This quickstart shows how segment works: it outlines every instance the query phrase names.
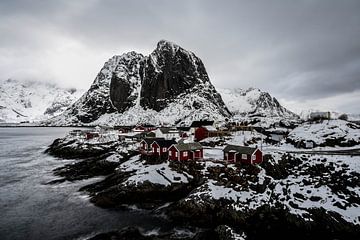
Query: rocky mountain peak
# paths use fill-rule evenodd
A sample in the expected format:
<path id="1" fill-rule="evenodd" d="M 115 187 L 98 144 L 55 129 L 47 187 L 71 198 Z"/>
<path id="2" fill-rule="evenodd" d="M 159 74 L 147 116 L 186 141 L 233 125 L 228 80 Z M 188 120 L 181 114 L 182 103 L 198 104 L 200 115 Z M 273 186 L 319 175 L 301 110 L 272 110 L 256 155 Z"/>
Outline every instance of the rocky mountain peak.
<path id="1" fill-rule="evenodd" d="M 57 124 L 88 123 L 106 121 L 116 122 L 116 124 L 136 124 L 141 121 L 145 123 L 161 124 L 166 122 L 170 124 L 179 124 L 204 118 L 215 119 L 222 119 L 231 115 L 221 97 L 211 83 L 201 59 L 194 54 L 169 41 L 161 40 L 153 52 L 147 57 L 133 51 L 110 58 L 104 65 L 88 91 L 71 107 L 60 118 L 52 120 Z M 111 120 L 104 118 L 109 118 L 111 114 Z"/>
<path id="2" fill-rule="evenodd" d="M 205 83 L 210 83 L 210 81 L 205 68 L 201 60 L 194 54 L 169 41 L 161 40 L 157 45 L 157 47 L 146 60 L 143 75 L 143 85 L 141 91 L 141 98 L 140 102 L 142 106 L 159 111 L 165 108 L 168 101 L 173 99 L 180 94 L 188 91 L 192 89 L 197 85 Z M 219 98 L 220 102 L 222 102 L 221 97 Z"/>

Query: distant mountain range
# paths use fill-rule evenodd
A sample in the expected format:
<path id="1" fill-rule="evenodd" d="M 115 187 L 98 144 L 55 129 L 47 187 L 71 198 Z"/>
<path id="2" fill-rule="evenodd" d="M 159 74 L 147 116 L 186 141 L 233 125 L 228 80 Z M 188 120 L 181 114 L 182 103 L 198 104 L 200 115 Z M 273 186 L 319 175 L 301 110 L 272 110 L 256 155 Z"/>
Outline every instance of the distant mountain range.
<path id="1" fill-rule="evenodd" d="M 21 81 L 10 79 L 6 80 L 0 80 L 0 123 L 12 123 L 27 122 L 42 121 L 51 118 L 60 114 L 78 99 L 84 91 L 74 89 L 62 88 L 54 84 L 32 81 Z"/>

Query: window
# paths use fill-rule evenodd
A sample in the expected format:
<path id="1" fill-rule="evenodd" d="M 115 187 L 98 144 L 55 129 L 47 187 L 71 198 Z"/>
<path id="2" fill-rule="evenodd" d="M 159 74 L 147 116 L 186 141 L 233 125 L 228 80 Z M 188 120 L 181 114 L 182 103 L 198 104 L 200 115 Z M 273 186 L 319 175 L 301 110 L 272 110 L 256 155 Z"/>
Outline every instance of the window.
<path id="1" fill-rule="evenodd" d="M 256 160 L 256 156 L 254 155 L 251 156 L 252 161 L 255 161 Z"/>
<path id="2" fill-rule="evenodd" d="M 172 151 L 169 151 L 169 155 L 171 158 L 172 155 Z"/>
<path id="3" fill-rule="evenodd" d="M 167 151 L 167 148 L 165 146 L 162 151 L 165 152 Z"/>
<path id="4" fill-rule="evenodd" d="M 243 160 L 247 160 L 247 155 L 246 154 L 242 154 L 242 158 Z"/>
<path id="5" fill-rule="evenodd" d="M 178 152 L 175 152 L 175 157 L 178 157 Z"/>
<path id="6" fill-rule="evenodd" d="M 188 152 L 183 152 L 183 156 L 186 157 L 188 156 Z"/>

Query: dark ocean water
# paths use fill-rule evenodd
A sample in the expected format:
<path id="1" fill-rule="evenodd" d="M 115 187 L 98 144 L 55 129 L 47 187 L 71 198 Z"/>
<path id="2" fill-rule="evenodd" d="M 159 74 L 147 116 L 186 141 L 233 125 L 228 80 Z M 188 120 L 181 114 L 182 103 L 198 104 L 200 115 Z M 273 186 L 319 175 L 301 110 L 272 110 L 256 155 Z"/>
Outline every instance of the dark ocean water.
<path id="1" fill-rule="evenodd" d="M 66 182 L 54 185 L 48 185 L 47 182 L 56 179 L 52 172 L 53 169 L 76 160 L 66 160 L 58 159 L 43 153 L 46 148 L 56 138 L 64 136 L 71 128 L 0 128 L 0 240 L 29 239 L 82 239 L 99 233 L 113 230 L 128 226 L 138 226 L 148 231 L 156 229 L 160 226 L 164 227 L 168 224 L 165 219 L 152 215 L 146 211 L 130 210 L 107 210 L 93 206 L 89 201 L 87 195 L 78 191 L 79 188 L 92 182 L 100 180 L 99 178 L 73 182 Z"/>

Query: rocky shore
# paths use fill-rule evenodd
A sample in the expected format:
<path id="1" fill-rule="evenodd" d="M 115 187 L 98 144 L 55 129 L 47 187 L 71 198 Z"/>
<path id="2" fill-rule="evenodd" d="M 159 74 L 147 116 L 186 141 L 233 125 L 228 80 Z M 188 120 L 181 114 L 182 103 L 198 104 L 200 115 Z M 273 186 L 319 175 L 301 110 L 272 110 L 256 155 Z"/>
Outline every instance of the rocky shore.
<path id="1" fill-rule="evenodd" d="M 46 152 L 59 157 L 69 158 L 74 154 L 79 161 L 54 170 L 55 174 L 66 180 L 72 181 L 105 174 L 105 179 L 81 188 L 90 195 L 90 201 L 99 207 L 108 208 L 126 208 L 133 206 L 164 216 L 176 225 L 200 228 L 193 235 L 179 237 L 176 232 L 161 233 L 153 235 L 144 233 L 136 228 L 128 228 L 95 236 L 91 239 L 262 239 L 271 237 L 283 239 L 360 239 L 360 219 L 359 215 L 360 205 L 360 179 L 359 166 L 353 162 L 360 161 L 359 157 L 347 158 L 343 156 L 335 156 L 319 157 L 307 155 L 294 155 L 275 152 L 264 156 L 264 161 L 260 166 L 228 164 L 221 161 L 189 161 L 185 163 L 164 161 L 153 161 L 141 158 L 130 144 L 124 142 L 91 147 L 96 149 L 92 155 L 89 147 L 83 152 L 83 144 L 60 139 L 55 141 Z M 100 153 L 106 148 L 108 153 Z"/>

